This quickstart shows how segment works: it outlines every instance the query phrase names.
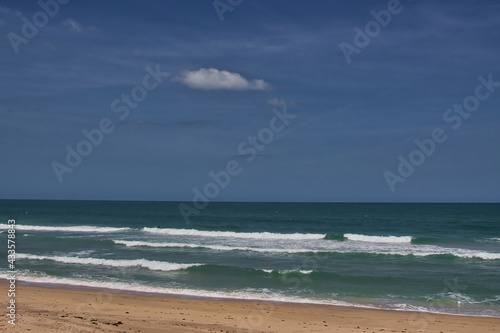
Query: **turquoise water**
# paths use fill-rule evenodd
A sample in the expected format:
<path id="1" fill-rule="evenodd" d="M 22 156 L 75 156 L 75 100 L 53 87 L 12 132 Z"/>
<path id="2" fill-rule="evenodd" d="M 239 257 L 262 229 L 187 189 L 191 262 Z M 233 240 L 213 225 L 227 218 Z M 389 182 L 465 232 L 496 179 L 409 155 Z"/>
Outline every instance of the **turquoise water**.
<path id="1" fill-rule="evenodd" d="M 0 204 L 0 246 L 7 254 L 7 219 L 16 218 L 17 279 L 31 282 L 97 286 L 124 290 L 226 298 L 239 298 L 356 306 L 476 315 L 500 316 L 500 204 L 348 204 L 274 203 L 212 203 L 188 224 L 184 221 L 176 203 L 144 202 L 42 201 L 2 200 Z M 0 269 L 0 277 L 7 277 L 7 259 Z"/>

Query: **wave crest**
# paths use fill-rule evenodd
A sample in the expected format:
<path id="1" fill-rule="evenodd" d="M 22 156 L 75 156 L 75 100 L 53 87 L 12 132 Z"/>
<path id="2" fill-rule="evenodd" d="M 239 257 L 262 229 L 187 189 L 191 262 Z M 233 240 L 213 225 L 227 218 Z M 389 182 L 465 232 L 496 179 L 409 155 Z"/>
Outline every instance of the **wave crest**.
<path id="1" fill-rule="evenodd" d="M 259 239 L 270 239 L 293 240 L 308 240 L 321 239 L 325 238 L 326 234 L 305 234 L 299 233 L 287 234 L 264 232 L 242 232 L 220 231 L 207 231 L 192 229 L 155 228 L 143 227 L 142 231 L 145 232 L 157 234 L 177 236 L 190 236 L 209 237 L 232 238 Z"/>
<path id="2" fill-rule="evenodd" d="M 73 232 L 85 232 L 104 233 L 115 232 L 128 231 L 132 228 L 122 227 L 118 228 L 114 227 L 108 227 L 86 226 L 84 225 L 80 226 L 49 226 L 27 225 L 22 225 L 18 224 L 14 226 L 16 230 L 31 231 L 50 231 Z M 9 226 L 6 224 L 0 224 L 0 229 L 7 229 Z"/>
<path id="3" fill-rule="evenodd" d="M 220 251 L 246 251 L 280 253 L 297 253 L 316 252 L 313 250 L 307 249 L 269 248 L 244 247 L 221 245 L 198 244 L 184 243 L 178 243 L 156 242 L 135 241 L 117 240 L 113 240 L 114 243 L 124 245 L 128 247 L 154 247 L 177 248 L 202 248 Z"/>
<path id="4" fill-rule="evenodd" d="M 359 234 L 344 234 L 344 237 L 349 240 L 353 241 L 357 241 L 377 243 L 411 243 L 413 237 L 409 236 L 370 236 Z"/>
<path id="5" fill-rule="evenodd" d="M 126 260 L 91 258 L 86 258 L 63 256 L 44 256 L 28 254 L 16 254 L 16 259 L 41 260 L 48 260 L 71 264 L 94 265 L 99 265 L 117 267 L 143 267 L 152 270 L 169 271 L 182 270 L 190 267 L 203 265 L 201 264 L 183 264 L 148 260 L 144 259 Z"/>
<path id="6" fill-rule="evenodd" d="M 496 260 L 500 259 L 500 253 L 480 251 L 470 249 L 450 248 L 431 245 L 415 245 L 401 242 L 397 245 L 391 244 L 385 244 L 381 242 L 359 242 L 362 246 L 356 244 L 356 242 L 336 242 L 327 247 L 307 248 L 284 247 L 280 248 L 254 247 L 206 244 L 157 242 L 119 240 L 113 240 L 114 244 L 124 245 L 128 247 L 191 248 L 205 249 L 219 251 L 247 251 L 269 253 L 288 253 L 292 254 L 309 253 L 315 253 L 353 255 L 386 255 L 423 257 L 430 256 L 447 256 L 459 258 L 470 259 L 474 258 L 486 260 Z"/>

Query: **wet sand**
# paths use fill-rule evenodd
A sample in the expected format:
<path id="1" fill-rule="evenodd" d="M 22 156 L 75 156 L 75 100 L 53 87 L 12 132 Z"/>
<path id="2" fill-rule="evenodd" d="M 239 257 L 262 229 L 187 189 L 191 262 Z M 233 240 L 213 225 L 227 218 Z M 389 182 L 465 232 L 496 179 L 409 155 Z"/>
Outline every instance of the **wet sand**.
<path id="1" fill-rule="evenodd" d="M 4 316 L 0 324 L 0 331 L 15 332 L 203 332 L 351 332 L 359 333 L 388 332 L 407 333 L 411 332 L 454 333 L 489 333 L 500 332 L 500 318 L 475 317 L 361 309 L 355 308 L 267 302 L 177 298 L 173 296 L 163 297 L 134 294 L 121 294 L 98 289 L 71 290 L 66 287 L 50 288 L 17 284 L 16 292 L 16 325 L 12 326 L 8 321 L 6 305 L 9 300 L 7 296 L 8 285 L 3 280 L 0 284 Z"/>

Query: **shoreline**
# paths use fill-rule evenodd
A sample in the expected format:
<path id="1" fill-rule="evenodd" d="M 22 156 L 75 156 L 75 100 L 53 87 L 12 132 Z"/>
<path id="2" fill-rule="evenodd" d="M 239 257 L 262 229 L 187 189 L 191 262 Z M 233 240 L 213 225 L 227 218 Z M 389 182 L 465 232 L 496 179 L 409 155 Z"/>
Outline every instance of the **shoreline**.
<path id="1" fill-rule="evenodd" d="M 71 285 L 64 285 L 26 283 L 18 281 L 16 291 L 16 329 L 38 331 L 63 332 L 194 332 L 263 332 L 345 332 L 354 333 L 387 331 L 400 332 L 464 333 L 474 331 L 489 333 L 497 332 L 500 328 L 500 318 L 429 313 L 339 306 L 237 299 L 217 299 L 202 297 L 185 297 L 169 294 L 135 293 L 127 293 L 121 290 L 89 287 L 75 288 Z M 8 285 L 3 278 L 0 282 L 0 293 L 7 294 Z M 11 328 L 6 315 L 0 324 L 0 328 Z"/>
<path id="2" fill-rule="evenodd" d="M 452 313 L 397 309 L 374 307 L 376 306 L 352 305 L 334 304 L 306 302 L 298 302 L 278 300 L 229 297 L 225 297 L 194 295 L 180 294 L 165 292 L 141 291 L 113 288 L 79 285 L 60 282 L 39 282 L 25 281 L 21 279 L 16 279 L 16 286 L 32 287 L 37 288 L 43 288 L 55 290 L 77 291 L 106 294 L 121 295 L 140 296 L 156 298 L 179 299 L 206 301 L 239 302 L 263 303 L 287 305 L 327 307 L 328 308 L 353 309 L 380 311 L 428 315 L 441 315 L 465 317 L 478 318 L 500 318 L 492 315 L 481 315 Z M 8 280 L 0 277 L 0 285 L 4 284 L 8 284 Z"/>
<path id="3" fill-rule="evenodd" d="M 39 282 L 25 281 L 21 279 L 16 279 L 16 286 L 20 286 L 51 289 L 58 290 L 77 291 L 123 295 L 139 296 L 159 298 L 196 300 L 205 301 L 240 302 L 264 303 L 275 304 L 305 306 L 311 306 L 335 308 L 348 309 L 356 310 L 357 309 L 363 310 L 384 311 L 400 313 L 404 313 L 428 315 L 441 315 L 465 317 L 478 318 L 500 318 L 498 316 L 438 312 L 411 310 L 401 309 L 381 308 L 373 306 L 334 304 L 306 302 L 298 302 L 277 300 L 229 297 L 225 297 L 194 295 L 180 294 L 165 292 L 141 291 L 113 288 L 79 285 L 60 282 Z M 0 277 L 0 285 L 4 284 L 8 284 L 8 280 Z"/>

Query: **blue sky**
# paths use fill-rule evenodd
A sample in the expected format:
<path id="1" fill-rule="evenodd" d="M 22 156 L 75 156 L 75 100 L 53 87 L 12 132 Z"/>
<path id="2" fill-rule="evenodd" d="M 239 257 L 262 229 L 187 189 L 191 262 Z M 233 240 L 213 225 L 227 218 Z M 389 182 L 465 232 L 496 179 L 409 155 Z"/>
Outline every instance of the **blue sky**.
<path id="1" fill-rule="evenodd" d="M 500 202 L 500 87 L 479 88 L 484 98 L 456 130 L 456 122 L 442 119 L 448 109 L 474 95 L 481 77 L 500 83 L 500 5 L 495 1 L 395 1 L 243 1 L 219 16 L 211 1 L 93 1 L 73 0 L 59 6 L 57 14 L 40 23 L 36 34 L 13 47 L 11 32 L 23 38 L 23 21 L 44 20 L 38 1 L 0 1 L 1 54 L 0 107 L 0 198 L 7 199 L 192 200 L 194 187 L 202 190 L 211 180 L 209 173 L 225 169 L 228 161 L 237 161 L 242 171 L 231 177 L 229 185 L 221 189 L 213 201 L 251 201 Z M 85 138 L 81 130 L 93 130 L 107 117 L 115 128 L 70 172 L 57 176 L 52 163 L 66 164 L 67 146 L 73 149 Z M 164 72 L 161 82 L 122 120 L 111 108 L 112 102 L 142 84 L 148 69 Z M 250 161 L 238 151 L 238 146 L 267 127 L 278 111 L 296 116 Z M 434 129 L 441 128 L 448 139 L 435 145 L 435 149 L 407 178 L 398 173 L 401 155 L 406 161 L 417 148 L 415 141 L 430 139 Z M 370 12 L 387 11 L 390 6 L 394 11 L 385 27 L 371 23 L 370 41 L 347 59 L 339 45 L 343 42 L 355 47 L 355 26 L 365 33 L 366 25 L 375 19 Z M 387 172 L 403 178 L 389 186 Z"/>

